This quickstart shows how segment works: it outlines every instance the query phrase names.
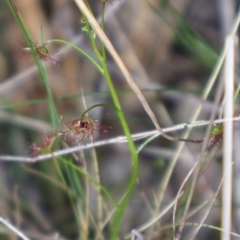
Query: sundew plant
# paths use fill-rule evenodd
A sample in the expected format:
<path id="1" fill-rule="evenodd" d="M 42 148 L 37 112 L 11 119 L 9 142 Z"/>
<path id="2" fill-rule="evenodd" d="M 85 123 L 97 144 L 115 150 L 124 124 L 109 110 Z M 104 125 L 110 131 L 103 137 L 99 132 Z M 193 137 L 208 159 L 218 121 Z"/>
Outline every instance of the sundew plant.
<path id="1" fill-rule="evenodd" d="M 1 28 L 0 55 L 2 70 L 0 87 L 1 101 L 0 119 L 1 125 L 1 148 L 0 160 L 2 168 L 0 198 L 2 206 L 0 214 L 1 234 L 4 239 L 108 239 L 112 240 L 123 239 L 141 240 L 168 239 L 227 239 L 240 237 L 238 204 L 240 199 L 236 186 L 239 175 L 238 145 L 239 113 L 238 97 L 239 89 L 236 52 L 238 48 L 236 33 L 239 26 L 240 16 L 238 12 L 225 16 L 223 2 L 217 15 L 212 3 L 199 6 L 199 3 L 171 3 L 167 1 L 86 0 L 62 1 L 17 1 L 5 0 L 0 3 L 0 15 L 8 23 Z M 196 15 L 195 9 L 210 13 Z M 224 21 L 232 23 L 227 26 Z M 229 1 L 228 7 L 233 7 Z"/>

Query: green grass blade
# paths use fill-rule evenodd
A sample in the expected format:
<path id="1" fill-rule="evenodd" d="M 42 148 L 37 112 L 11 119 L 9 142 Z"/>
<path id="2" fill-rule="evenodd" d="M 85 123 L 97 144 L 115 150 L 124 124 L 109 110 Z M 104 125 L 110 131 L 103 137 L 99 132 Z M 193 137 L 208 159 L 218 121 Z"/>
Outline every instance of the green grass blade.
<path id="1" fill-rule="evenodd" d="M 174 30 L 177 42 L 177 43 L 181 45 L 209 69 L 212 70 L 216 62 L 217 62 L 218 56 L 217 52 L 196 32 L 182 15 L 175 9 L 171 5 L 168 1 L 164 3 L 160 3 L 162 7 L 164 12 L 168 12 L 175 21 L 177 24 L 177 29 L 176 30 L 174 25 Z M 161 13 L 156 7 L 151 4 L 150 5 L 151 7 L 156 14 L 171 27 L 171 25 L 165 17 Z M 162 0 L 159 0 L 159 2 L 162 2 Z"/>
<path id="2" fill-rule="evenodd" d="M 132 163 L 132 172 L 126 188 L 126 191 L 122 200 L 118 203 L 116 211 L 113 222 L 113 226 L 111 230 L 111 240 L 116 240 L 120 227 L 123 215 L 124 212 L 129 201 L 131 195 L 133 191 L 137 180 L 138 174 L 138 154 L 134 143 L 132 138 L 128 124 L 123 111 L 121 105 L 116 89 L 114 85 L 108 69 L 107 63 L 105 58 L 99 50 L 96 43 L 96 39 L 93 37 L 90 25 L 86 17 L 84 20 L 88 29 L 88 35 L 90 40 L 92 44 L 92 47 L 102 66 L 104 72 L 104 76 L 109 88 L 111 95 L 113 101 L 116 108 L 116 112 L 117 114 L 124 133 L 128 141 L 128 146 L 130 151 Z M 105 48 L 102 44 L 102 50 L 103 54 L 105 52 Z"/>
<path id="3" fill-rule="evenodd" d="M 64 40 L 57 39 L 53 39 L 46 42 L 49 43 L 55 43 L 67 45 L 71 47 L 79 53 L 88 59 L 98 70 L 101 74 L 103 74 L 103 70 L 102 68 L 97 61 L 96 61 L 86 52 L 82 49 L 77 46 L 76 45 Z"/>
<path id="4" fill-rule="evenodd" d="M 89 174 L 85 171 L 79 167 L 78 167 L 71 162 L 66 160 L 67 159 L 62 158 L 61 159 L 64 163 L 65 164 L 71 168 L 72 168 L 72 170 L 77 172 L 79 173 L 90 180 L 91 182 L 101 189 L 101 190 L 108 198 L 114 205 L 115 206 L 117 206 L 117 202 L 107 189 L 103 186 L 97 181 Z"/>
<path id="5" fill-rule="evenodd" d="M 27 44 L 30 48 L 35 62 L 38 68 L 40 75 L 45 87 L 47 94 L 48 101 L 51 118 L 52 124 L 53 124 L 53 128 L 56 129 L 59 124 L 59 119 L 57 111 L 55 105 L 54 101 L 49 84 L 47 73 L 40 60 L 33 44 L 33 41 L 30 34 L 27 29 L 26 25 L 20 14 L 14 6 L 10 0 L 6 0 L 7 3 L 13 15 L 14 16 L 25 39 Z"/>

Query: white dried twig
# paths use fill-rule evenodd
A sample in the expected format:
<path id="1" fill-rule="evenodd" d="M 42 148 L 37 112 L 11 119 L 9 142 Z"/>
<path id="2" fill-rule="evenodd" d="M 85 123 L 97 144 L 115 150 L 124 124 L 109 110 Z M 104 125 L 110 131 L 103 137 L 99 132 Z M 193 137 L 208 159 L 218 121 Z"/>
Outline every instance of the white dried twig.
<path id="1" fill-rule="evenodd" d="M 84 145 L 80 145 L 65 149 L 42 155 L 39 156 L 33 159 L 34 158 L 23 156 L 16 156 L 0 155 L 0 161 L 8 161 L 23 162 L 27 162 L 31 163 L 51 159 L 51 158 L 65 155 L 80 151 L 81 150 L 88 149 L 96 147 L 119 143 L 123 143 L 127 142 L 127 138 L 124 136 L 119 136 L 111 139 L 105 140 L 104 140 Z M 211 121 L 200 121 L 190 124 L 186 123 L 163 129 L 165 132 L 169 132 L 186 129 L 186 128 L 191 127 L 196 127 L 205 126 L 211 123 L 209 122 Z M 160 136 L 159 132 L 157 130 L 153 130 L 151 131 L 143 132 L 135 134 L 132 135 L 133 140 L 135 141 L 146 138 L 156 135 Z M 222 123 L 228 121 L 239 121 L 240 117 L 234 117 L 236 118 L 226 119 L 222 119 L 214 121 L 214 123 Z"/>
<path id="2" fill-rule="evenodd" d="M 2 217 L 0 215 L 0 222 L 3 224 L 18 236 L 24 240 L 31 240 L 26 236 L 18 229 L 14 226 L 7 220 L 6 220 Z"/>
<path id="3" fill-rule="evenodd" d="M 141 233 L 134 229 L 131 231 L 132 236 L 131 239 L 132 240 L 144 240 L 144 238 Z"/>
<path id="4" fill-rule="evenodd" d="M 233 147 L 233 122 L 225 122 L 223 130 L 223 172 L 225 176 L 223 183 L 222 214 L 222 228 L 224 231 L 221 237 L 222 240 L 230 240 L 231 223 L 232 199 L 232 179 L 233 175 L 232 172 L 232 168 L 227 167 L 232 163 L 233 151 L 232 152 Z M 226 40 L 226 44 L 228 47 L 226 58 L 224 71 L 225 93 L 226 103 L 224 107 L 224 117 L 232 117 L 233 113 L 234 85 L 234 36 L 228 36 Z"/>

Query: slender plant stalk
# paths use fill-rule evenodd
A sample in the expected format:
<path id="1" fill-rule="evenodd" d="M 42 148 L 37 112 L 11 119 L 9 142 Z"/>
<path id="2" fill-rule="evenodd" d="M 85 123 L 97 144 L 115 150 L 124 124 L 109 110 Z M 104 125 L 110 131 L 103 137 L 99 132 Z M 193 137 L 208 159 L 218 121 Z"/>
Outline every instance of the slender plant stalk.
<path id="1" fill-rule="evenodd" d="M 233 195 L 232 188 L 233 188 L 232 184 L 233 174 L 232 167 L 230 167 L 232 163 L 233 155 L 233 122 L 225 122 L 223 130 L 224 134 L 223 135 L 223 167 L 224 179 L 223 184 L 222 207 L 222 227 L 225 231 L 220 238 L 223 240 L 230 240 L 231 223 L 232 215 L 232 193 Z M 224 108 L 224 117 L 232 117 L 233 115 L 234 86 L 234 40 L 235 36 L 228 36 L 226 39 L 226 44 L 228 47 L 225 63 L 224 74 L 225 90 L 226 102 Z"/>
<path id="2" fill-rule="evenodd" d="M 203 102 L 206 99 L 210 92 L 214 84 L 219 73 L 226 55 L 226 50 L 227 50 L 226 46 L 225 46 L 220 56 L 212 73 L 204 90 L 203 91 L 202 98 Z M 184 143 L 180 143 L 176 153 L 167 170 L 165 180 L 162 185 L 159 197 L 160 201 L 160 207 L 162 203 L 165 191 L 169 182 L 172 173 L 180 153 L 184 145 Z M 240 21 L 240 12 L 239 12 L 232 29 L 231 32 L 232 35 L 235 35 L 239 25 Z M 196 110 L 191 119 L 190 122 L 195 122 L 202 108 L 202 103 Z M 211 126 L 209 126 L 208 132 L 206 137 L 208 138 L 209 134 L 210 134 Z M 198 172 L 196 172 L 195 176 L 195 180 L 196 180 L 198 176 Z M 192 188 L 194 188 L 196 182 L 194 180 L 193 183 Z M 205 149 L 207 145 L 204 143 L 203 145 L 203 149 Z M 183 229 L 183 224 L 180 230 L 181 232 Z M 190 198 L 188 199 L 191 199 L 191 195 Z M 184 136 L 187 137 L 187 135 Z"/>
<path id="3" fill-rule="evenodd" d="M 143 94 L 138 86 L 127 69 L 123 62 L 117 53 L 113 46 L 100 26 L 94 17 L 89 9 L 86 5 L 85 1 L 81 0 L 75 0 L 76 3 L 79 8 L 83 13 L 91 24 L 90 29 L 91 27 L 91 31 L 94 30 L 106 48 L 113 58 L 120 69 L 125 78 L 129 85 L 136 95 L 141 103 L 146 112 L 149 116 L 153 123 L 156 128 L 162 136 L 172 141 L 190 141 L 187 139 L 170 136 L 164 132 L 159 124 L 155 115 Z M 93 46 L 93 48 L 98 58 L 103 58 L 99 52 L 97 48 L 97 46 Z"/>
<path id="4" fill-rule="evenodd" d="M 14 6 L 11 1 L 12 0 L 6 0 L 11 11 L 16 20 L 28 46 L 29 46 L 36 64 L 38 68 L 39 72 L 44 84 L 47 93 L 50 112 L 52 122 L 54 130 L 55 128 L 56 130 L 59 124 L 59 119 L 57 111 L 55 105 L 54 101 L 49 84 L 48 78 L 45 70 L 39 58 L 33 45 L 33 41 L 29 32 L 28 31 L 25 23 L 17 9 Z"/>
<path id="5" fill-rule="evenodd" d="M 196 236 L 198 232 L 201 228 L 204 222 L 209 214 L 210 210 L 211 210 L 213 205 L 220 190 L 224 179 L 224 175 L 223 178 L 221 180 L 217 190 L 214 194 L 211 201 L 210 200 L 210 204 L 207 208 L 206 212 L 200 222 L 199 225 L 187 239 L 188 240 L 194 240 L 194 239 Z M 230 237 L 230 232 L 228 232 L 228 233 Z"/>
<path id="6" fill-rule="evenodd" d="M 131 177 L 128 183 L 127 190 L 125 195 L 121 202 L 118 204 L 113 224 L 111 238 L 112 240 L 116 239 L 118 234 L 123 214 L 135 185 L 137 179 L 138 173 L 138 154 L 129 129 L 126 119 L 122 110 L 120 102 L 115 88 L 109 73 L 108 67 L 106 63 L 106 59 L 105 48 L 102 44 L 102 54 L 100 53 L 96 44 L 95 39 L 92 34 L 91 27 L 88 22 L 88 20 L 86 17 L 85 21 L 87 25 L 88 29 L 88 35 L 90 40 L 92 44 L 93 49 L 101 64 L 104 74 L 103 74 L 108 85 L 114 104 L 117 110 L 117 114 L 125 135 L 126 135 L 132 159 L 133 168 Z"/>
<path id="7" fill-rule="evenodd" d="M 102 202 L 101 191 L 100 187 L 96 186 L 95 185 L 96 192 L 97 198 L 96 196 L 97 206 L 97 219 L 96 223 L 97 225 L 97 229 L 101 229 L 103 213 L 103 211 L 102 206 L 103 208 Z M 93 170 L 95 177 L 96 180 L 100 183 L 99 167 L 98 165 L 97 156 L 95 148 L 92 148 L 91 151 L 93 162 Z M 90 190 L 88 185 L 87 187 L 89 188 L 86 188 L 88 192 L 87 196 L 86 207 L 86 222 L 88 225 L 89 212 L 89 208 L 90 202 L 89 204 L 90 198 L 90 193 L 89 195 Z M 83 94 L 83 90 L 81 89 L 83 105 L 85 110 L 81 118 L 82 118 L 86 115 L 88 118 L 88 111 L 92 109 L 94 107 L 96 107 L 96 105 L 93 106 L 88 109 L 87 108 L 86 102 Z M 83 151 L 81 151 L 81 156 L 82 154 L 83 160 L 86 168 L 87 170 L 87 165 L 85 159 Z M 91 142 L 93 143 L 93 138 L 91 138 Z M 88 233 L 84 235 L 88 236 Z M 101 234 L 101 238 L 102 240 L 102 236 Z M 85 183 L 88 184 L 88 182 Z M 87 230 L 88 231 L 88 227 Z"/>
<path id="8" fill-rule="evenodd" d="M 49 43 L 55 43 L 67 45 L 71 47 L 79 53 L 88 59 L 98 70 L 101 74 L 103 74 L 103 70 L 102 68 L 97 61 L 96 61 L 86 52 L 85 51 L 74 44 L 64 40 L 58 39 L 52 39 L 46 42 Z"/>
<path id="9" fill-rule="evenodd" d="M 193 195 L 193 193 L 195 186 L 199 174 L 200 168 L 200 164 L 199 166 L 194 173 L 192 181 L 192 185 L 191 190 L 189 196 L 182 219 L 180 226 L 178 230 L 178 234 L 181 235 L 181 233 L 183 230 L 184 225 L 189 207 L 190 207 L 190 203 Z M 226 43 L 220 57 L 217 66 L 216 64 L 216 68 L 213 72 L 212 77 L 215 75 L 216 77 L 220 70 L 220 66 L 221 67 L 226 55 L 228 49 L 228 45 Z M 240 12 L 239 12 L 237 17 L 232 28 L 231 34 L 229 35 L 233 36 L 235 35 L 240 22 Z M 222 91 L 218 91 L 218 96 L 216 96 L 216 100 L 220 99 Z M 206 149 L 207 144 L 206 141 L 203 145 L 202 150 Z M 210 129 L 208 129 L 207 135 L 207 139 L 210 133 Z M 210 91 L 207 91 L 208 88 L 209 90 L 210 84 L 207 85 L 209 85 L 206 89 L 206 93 L 205 94 Z M 213 115 L 211 119 L 213 119 Z M 220 86 L 222 85 L 221 83 Z M 218 101 L 217 102 L 218 104 Z"/>
<path id="10" fill-rule="evenodd" d="M 24 240 L 30 240 L 25 234 L 16 227 L 12 225 L 9 221 L 0 216 L 0 222 L 4 225 L 10 230 L 14 233 L 19 237 Z"/>
<path id="11" fill-rule="evenodd" d="M 127 192 L 125 196 L 122 201 L 122 202 L 119 203 L 113 225 L 114 227 L 112 233 L 111 239 L 114 240 L 118 237 L 117 236 L 119 229 L 122 216 L 135 185 L 137 179 L 138 173 L 138 156 L 137 151 L 134 144 L 129 128 L 123 112 L 121 109 L 121 106 L 117 96 L 117 94 L 111 80 L 110 76 L 108 72 L 107 66 L 104 66 L 103 68 L 106 75 L 105 76 L 109 86 L 113 99 L 115 106 L 119 108 L 118 115 L 120 121 L 122 125 L 122 127 L 127 138 L 129 147 L 131 153 L 133 166 L 131 178 L 128 184 L 127 188 Z"/>
<path id="12" fill-rule="evenodd" d="M 103 213 L 103 202 L 101 194 L 101 189 L 98 187 L 96 187 L 97 201 L 97 221 L 98 229 L 102 229 Z M 95 178 L 100 184 L 100 179 L 99 168 L 97 158 L 96 150 L 93 147 L 92 152 L 93 164 L 94 170 Z M 102 240 L 102 235 L 101 238 Z"/>

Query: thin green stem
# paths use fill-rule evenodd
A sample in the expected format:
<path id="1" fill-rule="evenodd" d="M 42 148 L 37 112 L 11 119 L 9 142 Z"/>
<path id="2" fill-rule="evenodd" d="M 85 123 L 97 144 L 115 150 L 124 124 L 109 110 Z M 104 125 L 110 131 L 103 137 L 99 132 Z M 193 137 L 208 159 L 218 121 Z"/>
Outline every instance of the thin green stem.
<path id="1" fill-rule="evenodd" d="M 86 52 L 85 51 L 74 44 L 64 40 L 58 39 L 53 39 L 46 42 L 49 43 L 54 43 L 63 44 L 67 45 L 71 47 L 82 55 L 86 57 L 99 71 L 102 75 L 103 74 L 103 70 L 101 66 Z"/>
<path id="2" fill-rule="evenodd" d="M 47 94 L 49 107 L 50 111 L 51 119 L 54 129 L 56 129 L 59 124 L 59 119 L 57 111 L 55 105 L 54 101 L 49 84 L 48 77 L 46 71 L 43 66 L 36 51 L 36 49 L 33 43 L 30 33 L 29 33 L 25 23 L 17 9 L 14 6 L 11 1 L 12 0 L 6 0 L 11 11 L 16 20 L 23 35 L 26 41 L 28 46 L 29 46 L 35 62 L 38 68 L 41 77 L 45 87 Z"/>
<path id="3" fill-rule="evenodd" d="M 108 104 L 100 103 L 102 104 L 96 104 L 85 110 L 82 115 L 81 118 L 83 118 L 86 114 L 87 113 L 94 108 L 102 106 L 105 107 L 111 108 L 116 111 L 118 111 L 118 107 L 117 109 L 115 106 Z"/>
<path id="4" fill-rule="evenodd" d="M 88 34 L 93 48 L 95 53 L 99 59 L 101 63 L 104 72 L 104 76 L 107 83 L 114 103 L 117 109 L 117 114 L 123 130 L 125 135 L 126 135 L 128 142 L 129 149 L 131 154 L 133 167 L 132 172 L 132 174 L 128 183 L 127 188 L 125 195 L 119 204 L 118 204 L 113 224 L 111 236 L 111 240 L 116 240 L 119 230 L 122 218 L 124 212 L 134 187 L 137 180 L 138 172 L 138 154 L 133 140 L 130 131 L 124 114 L 122 110 L 120 102 L 115 88 L 108 70 L 106 60 L 101 54 L 99 51 L 95 41 L 90 30 L 90 26 L 88 22 L 86 21 L 88 24 L 89 29 Z M 105 49 L 103 44 L 102 48 L 103 54 L 105 51 Z"/>
<path id="5" fill-rule="evenodd" d="M 76 166 L 71 162 L 66 160 L 67 159 L 61 158 L 62 160 L 65 164 L 70 166 L 74 171 L 79 172 L 79 173 L 87 178 L 98 187 L 101 189 L 101 190 L 108 198 L 113 204 L 114 206 L 118 206 L 118 204 L 116 200 L 114 198 L 107 190 L 104 186 L 103 186 L 87 172 L 83 170 L 83 169 Z"/>
<path id="6" fill-rule="evenodd" d="M 102 4 L 101 19 L 101 26 L 104 31 L 105 25 L 104 19 L 105 9 L 105 3 L 103 0 Z M 102 56 L 104 61 L 106 62 L 106 53 L 104 44 L 102 42 Z"/>
<path id="7" fill-rule="evenodd" d="M 159 134 L 156 134 L 152 136 L 145 140 L 138 148 L 138 152 L 139 154 L 141 150 L 149 143 L 158 137 L 159 137 Z"/>
<path id="8" fill-rule="evenodd" d="M 127 187 L 127 192 L 125 196 L 119 204 L 117 208 L 117 209 L 113 225 L 112 233 L 111 238 L 113 240 L 117 239 L 117 235 L 119 230 L 123 214 L 135 185 L 137 179 L 138 173 L 138 154 L 131 135 L 128 125 L 123 112 L 121 108 L 121 105 L 116 92 L 108 71 L 107 66 L 103 66 L 105 78 L 108 84 L 113 100 L 115 105 L 119 110 L 118 112 L 117 110 L 118 117 L 121 123 L 124 132 L 126 136 L 128 141 L 128 145 L 131 153 L 133 168 L 131 177 Z"/>

